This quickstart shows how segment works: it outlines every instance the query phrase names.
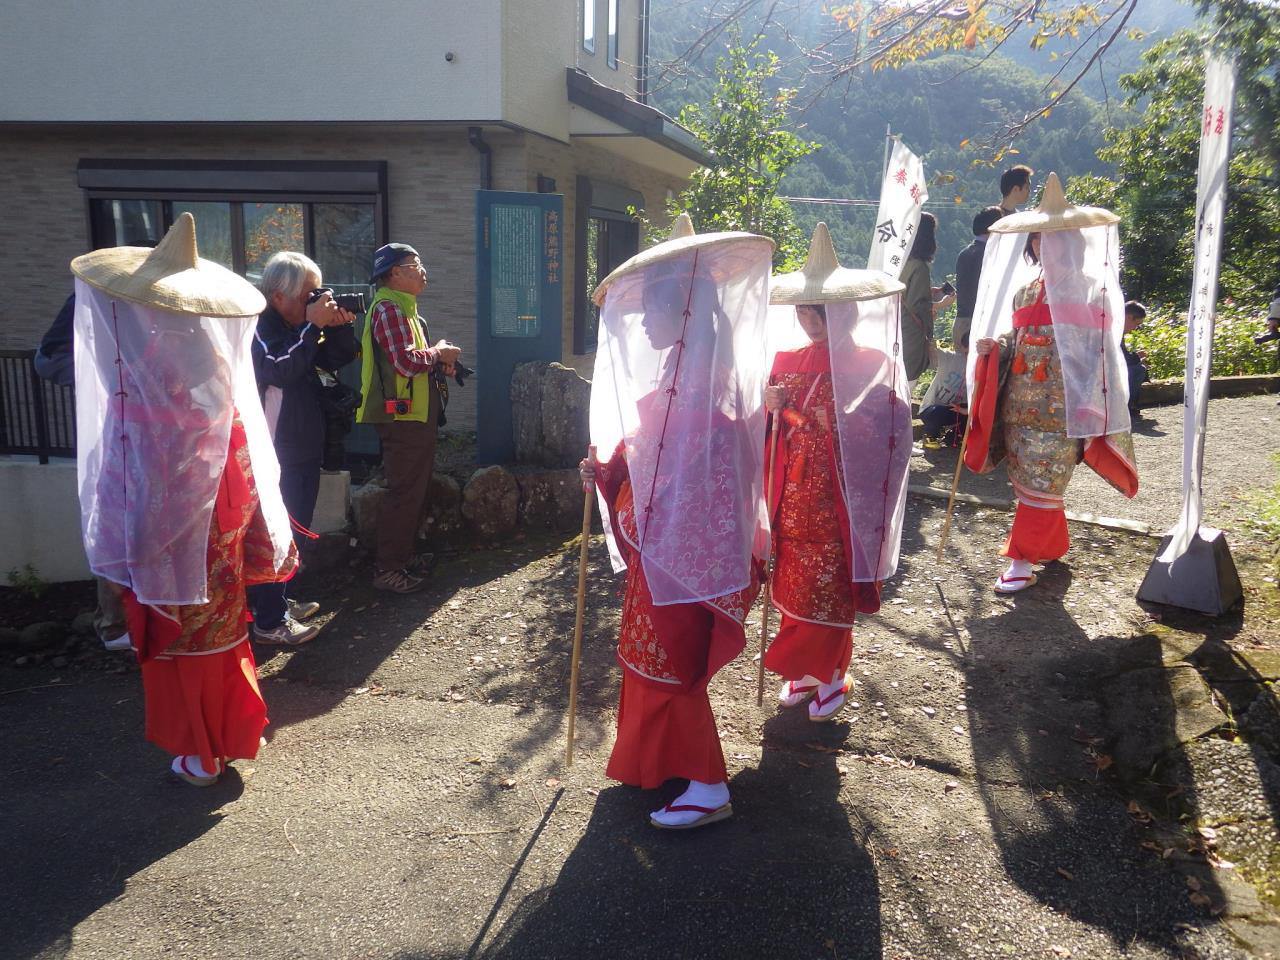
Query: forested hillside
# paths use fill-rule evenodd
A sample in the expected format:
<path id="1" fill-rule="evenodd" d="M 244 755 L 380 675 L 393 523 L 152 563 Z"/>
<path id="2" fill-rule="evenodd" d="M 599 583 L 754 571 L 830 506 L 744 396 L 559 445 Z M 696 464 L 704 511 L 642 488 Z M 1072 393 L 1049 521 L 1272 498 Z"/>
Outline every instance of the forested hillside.
<path id="1" fill-rule="evenodd" d="M 1015 151 L 997 168 L 978 162 L 979 151 L 961 144 L 979 140 L 1009 115 L 1020 115 L 1041 105 L 1048 76 L 1040 71 L 1057 69 L 1052 50 L 1034 52 L 1010 46 L 1008 56 L 942 55 L 898 69 L 863 73 L 846 86 L 799 100 L 810 101 L 796 119 L 799 134 L 822 145 L 820 150 L 798 163 L 782 184 L 787 196 L 835 199 L 841 203 L 794 203 L 797 218 L 807 232 L 819 218 L 828 221 L 843 259 L 849 266 L 864 264 L 874 219 L 888 126 L 922 157 L 930 180 L 928 209 L 939 217 L 939 251 L 933 271 L 937 277 L 951 272 L 958 251 L 970 241 L 972 215 L 1000 198 L 996 183 L 1001 169 L 1015 162 L 1026 162 L 1042 175 L 1055 169 L 1064 179 L 1086 173 L 1109 175 L 1110 168 L 1096 157 L 1105 124 L 1121 119 L 1119 103 L 1102 101 L 1075 90 L 1047 118 L 1031 126 L 1014 145 Z M 787 86 L 814 85 L 795 53 L 795 38 L 808 45 L 830 36 L 835 24 L 819 2 L 812 11 L 781 28 L 766 28 L 761 48 L 776 50 L 786 63 L 779 79 Z M 705 27 L 702 4 L 683 0 L 653 0 L 652 53 L 657 65 L 674 59 Z M 1128 70 L 1149 42 L 1192 19 L 1190 8 L 1167 0 L 1155 0 L 1139 9 L 1135 23 L 1143 32 L 1143 40 L 1126 40 L 1108 55 L 1107 71 Z M 722 39 L 679 77 L 668 76 L 654 88 L 658 107 L 675 116 L 686 103 L 706 99 L 713 55 L 725 47 Z M 1092 90 L 1115 89 L 1115 77 L 1104 72 L 1086 85 Z"/>

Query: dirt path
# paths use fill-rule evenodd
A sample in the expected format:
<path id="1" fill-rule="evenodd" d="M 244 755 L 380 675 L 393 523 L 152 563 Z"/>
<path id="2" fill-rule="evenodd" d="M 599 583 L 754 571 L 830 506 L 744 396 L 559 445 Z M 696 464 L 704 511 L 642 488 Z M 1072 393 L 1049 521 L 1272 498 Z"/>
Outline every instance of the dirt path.
<path id="1" fill-rule="evenodd" d="M 367 590 L 365 570 L 324 582 L 327 629 L 313 645 L 293 652 L 259 651 L 272 724 L 268 749 L 206 792 L 164 782 L 165 758 L 144 742 L 137 672 L 97 658 L 71 670 L 0 665 L 0 842 L 7 854 L 0 889 L 6 907 L 0 957 L 442 958 L 447 957 L 952 958 L 1240 958 L 1247 955 L 1225 926 L 1251 909 L 1221 871 L 1206 871 L 1195 892 L 1152 840 L 1152 829 L 1106 766 L 1114 755 L 1168 743 L 1179 760 L 1187 690 L 1169 663 L 1171 637 L 1191 650 L 1229 650 L 1206 624 L 1168 631 L 1131 600 L 1153 552 L 1152 539 L 1075 524 L 1069 562 L 1048 567 L 1038 590 L 1011 600 L 990 593 L 1008 513 L 961 506 L 947 564 L 932 559 L 943 504 L 910 500 L 901 571 L 887 589 L 884 610 L 856 630 L 855 703 L 838 723 L 822 725 L 757 704 L 750 649 L 718 675 L 711 690 L 729 764 L 736 817 L 691 836 L 656 832 L 644 818 L 663 798 L 604 780 L 619 679 L 613 658 L 620 590 L 596 537 L 586 633 L 578 761 L 570 772 L 561 766 L 576 551 L 539 539 L 447 556 L 427 593 L 393 601 Z M 1226 451 L 1214 441 L 1214 460 L 1215 512 L 1226 508 L 1229 477 L 1244 485 L 1262 476 L 1260 449 Z M 1236 783 L 1185 750 L 1195 804 Z M 1241 622 L 1228 639 L 1269 649 L 1276 631 Z M 1275 823 L 1280 784 L 1258 796 L 1261 827 Z M 1227 402 L 1240 426 L 1269 410 L 1253 400 Z M 1186 809 L 1188 789 L 1162 793 L 1166 817 Z M 1174 442 L 1168 430 L 1138 454 L 1153 462 Z M 1239 790 L 1248 792 L 1269 761 L 1259 754 Z M 1161 524 L 1167 502 L 1133 504 Z M 1153 469 L 1146 491 L 1168 486 Z"/>

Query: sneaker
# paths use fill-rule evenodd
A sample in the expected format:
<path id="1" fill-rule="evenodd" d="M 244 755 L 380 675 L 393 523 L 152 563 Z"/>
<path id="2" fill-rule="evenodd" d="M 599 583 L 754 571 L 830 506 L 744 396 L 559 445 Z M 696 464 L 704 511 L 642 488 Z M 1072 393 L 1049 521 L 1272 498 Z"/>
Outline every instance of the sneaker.
<path id="1" fill-rule="evenodd" d="M 423 552 L 413 557 L 406 566 L 405 569 L 412 574 L 417 575 L 424 575 L 430 572 L 435 565 L 436 559 L 436 554 L 432 552 Z"/>
<path id="2" fill-rule="evenodd" d="M 252 631 L 253 638 L 256 642 L 267 645 L 287 645 L 294 646 L 303 644 L 313 639 L 319 632 L 319 626 L 302 624 L 287 615 L 281 624 L 275 628 L 264 630 L 254 624 Z"/>
<path id="3" fill-rule="evenodd" d="M 132 643 L 129 635 L 127 632 L 117 637 L 109 639 L 103 639 L 102 644 L 105 650 L 110 651 L 127 651 L 132 649 Z"/>
<path id="4" fill-rule="evenodd" d="M 376 589 L 402 594 L 407 594 L 417 592 L 426 586 L 426 579 L 412 574 L 406 568 L 378 573 L 374 577 L 372 586 Z"/>
<path id="5" fill-rule="evenodd" d="M 288 616 L 292 618 L 296 621 L 304 621 L 309 619 L 315 615 L 319 610 L 320 606 L 317 602 L 309 601 L 296 601 L 292 599 L 286 599 Z"/>

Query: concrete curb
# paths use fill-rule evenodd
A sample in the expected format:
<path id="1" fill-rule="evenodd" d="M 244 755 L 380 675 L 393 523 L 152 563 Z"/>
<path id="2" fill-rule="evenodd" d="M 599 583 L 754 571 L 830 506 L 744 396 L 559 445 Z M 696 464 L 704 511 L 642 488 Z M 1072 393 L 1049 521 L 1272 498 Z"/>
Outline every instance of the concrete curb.
<path id="1" fill-rule="evenodd" d="M 1067 519 L 1091 525 L 1159 539 L 1162 534 L 1154 532 L 1149 524 L 1140 521 L 1102 516 L 1080 511 L 1066 510 Z M 1015 505 L 1013 500 L 956 492 L 956 501 L 968 504 L 1011 511 Z M 946 501 L 950 496 L 950 491 L 921 484 L 908 484 L 908 493 L 919 496 Z"/>
<path id="2" fill-rule="evenodd" d="M 1280 375 L 1263 375 L 1216 377 L 1210 379 L 1210 398 L 1235 397 L 1280 392 Z M 1139 400 L 1144 405 L 1166 405 L 1182 403 L 1184 395 L 1184 382 L 1181 378 L 1148 382 L 1141 387 Z"/>

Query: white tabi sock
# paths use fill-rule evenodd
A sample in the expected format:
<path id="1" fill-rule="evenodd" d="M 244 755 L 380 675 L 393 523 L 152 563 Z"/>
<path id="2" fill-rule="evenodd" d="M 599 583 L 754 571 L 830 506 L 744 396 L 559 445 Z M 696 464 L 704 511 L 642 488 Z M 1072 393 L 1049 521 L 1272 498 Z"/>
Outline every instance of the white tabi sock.
<path id="1" fill-rule="evenodd" d="M 671 807 L 690 805 L 704 808 L 708 811 L 715 811 L 729 803 L 730 796 L 727 783 L 723 781 L 713 784 L 691 780 L 686 791 L 670 803 Z M 709 815 L 701 810 L 688 810 L 668 811 L 667 806 L 651 813 L 651 819 L 665 826 L 680 826 L 688 824 Z"/>
<path id="2" fill-rule="evenodd" d="M 1032 575 L 1033 571 L 1032 565 L 1028 561 L 1020 559 L 1012 559 L 1008 568 L 1005 574 L 1005 579 L 1010 579 L 1018 577 L 1028 577 Z"/>
<path id="3" fill-rule="evenodd" d="M 823 683 L 819 685 L 818 694 L 819 698 L 825 699 L 840 690 L 843 686 L 845 677 L 838 668 L 833 673 L 830 683 Z"/>

